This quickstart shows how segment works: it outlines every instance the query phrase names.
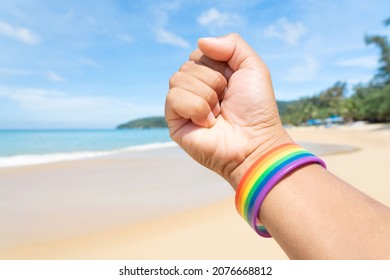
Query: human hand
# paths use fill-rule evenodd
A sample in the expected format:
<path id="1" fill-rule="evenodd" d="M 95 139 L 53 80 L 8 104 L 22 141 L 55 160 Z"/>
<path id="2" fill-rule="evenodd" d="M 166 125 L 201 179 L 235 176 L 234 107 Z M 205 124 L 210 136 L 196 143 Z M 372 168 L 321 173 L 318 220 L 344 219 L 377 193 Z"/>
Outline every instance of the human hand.
<path id="1" fill-rule="evenodd" d="M 218 38 L 203 38 L 198 41 L 199 48 L 190 55 L 190 61 L 186 62 L 170 79 L 170 89 L 167 95 L 165 113 L 171 137 L 192 157 L 200 163 L 224 177 L 235 189 L 238 185 L 240 180 L 250 166 L 265 152 L 275 146 L 292 141 L 283 128 L 279 117 L 269 72 L 266 65 L 249 45 L 237 33 Z"/>

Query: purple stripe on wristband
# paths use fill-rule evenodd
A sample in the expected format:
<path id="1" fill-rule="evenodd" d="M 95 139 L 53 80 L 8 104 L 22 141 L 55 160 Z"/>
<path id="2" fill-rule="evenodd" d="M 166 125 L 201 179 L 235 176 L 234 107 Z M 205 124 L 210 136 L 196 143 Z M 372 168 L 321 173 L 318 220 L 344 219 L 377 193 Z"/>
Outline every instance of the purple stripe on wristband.
<path id="1" fill-rule="evenodd" d="M 279 170 L 264 186 L 257 197 L 254 204 L 252 208 L 251 218 L 251 224 L 258 234 L 264 237 L 271 237 L 267 230 L 260 230 L 259 226 L 262 226 L 258 218 L 260 211 L 261 206 L 265 198 L 275 185 L 285 176 L 289 173 L 301 166 L 311 163 L 315 163 L 319 164 L 325 168 L 326 168 L 326 164 L 320 159 L 314 156 L 308 156 L 303 158 L 300 158 L 288 164 Z"/>

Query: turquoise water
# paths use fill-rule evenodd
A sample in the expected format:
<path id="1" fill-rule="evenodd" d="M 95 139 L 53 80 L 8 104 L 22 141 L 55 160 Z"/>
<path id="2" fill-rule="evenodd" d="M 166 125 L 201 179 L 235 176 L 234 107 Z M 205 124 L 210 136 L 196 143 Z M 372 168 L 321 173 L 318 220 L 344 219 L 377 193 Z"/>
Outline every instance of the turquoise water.
<path id="1" fill-rule="evenodd" d="M 169 135 L 168 129 L 149 129 L 145 130 L 137 129 L 131 129 L 129 130 L 6 130 L 0 131 L 0 167 L 27 165 L 37 163 L 58 161 L 64 159 L 73 159 L 105 155 L 127 151 L 136 150 L 144 150 L 172 145 Z"/>

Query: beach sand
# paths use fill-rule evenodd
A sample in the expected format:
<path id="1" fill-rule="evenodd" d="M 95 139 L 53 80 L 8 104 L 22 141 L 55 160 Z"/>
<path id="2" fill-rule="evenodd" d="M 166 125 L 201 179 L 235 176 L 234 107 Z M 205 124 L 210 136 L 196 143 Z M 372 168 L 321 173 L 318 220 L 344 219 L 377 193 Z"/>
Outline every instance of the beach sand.
<path id="1" fill-rule="evenodd" d="M 138 152 L 112 157 L 73 161 L 15 168 L 0 169 L 0 259 L 286 259 L 287 257 L 274 240 L 258 237 L 236 212 L 234 204 L 234 193 L 230 186 L 217 175 L 197 164 L 178 148 L 168 148 L 161 150 Z M 295 141 L 302 143 L 315 143 L 348 146 L 340 150 L 329 145 L 323 158 L 332 172 L 372 197 L 390 207 L 390 183 L 389 179 L 390 153 L 390 128 L 383 125 L 363 125 L 354 127 L 314 128 L 292 128 L 287 130 Z"/>

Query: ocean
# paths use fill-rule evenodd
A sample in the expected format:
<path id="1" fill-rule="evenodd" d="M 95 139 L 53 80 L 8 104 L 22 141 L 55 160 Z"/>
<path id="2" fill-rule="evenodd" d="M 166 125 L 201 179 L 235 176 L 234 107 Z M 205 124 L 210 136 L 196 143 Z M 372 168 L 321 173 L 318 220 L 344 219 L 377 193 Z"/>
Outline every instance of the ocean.
<path id="1" fill-rule="evenodd" d="M 129 129 L 127 130 L 0 130 L 0 168 L 22 166 L 70 160 L 90 158 L 102 156 L 106 156 L 128 152 L 135 151 L 149 150 L 159 148 L 176 146 L 170 138 L 168 129 Z"/>
<path id="2" fill-rule="evenodd" d="M 93 158 L 137 151 L 143 151 L 176 146 L 169 136 L 169 129 L 129 129 L 127 130 L 0 130 L 0 168 L 14 167 L 81 159 Z M 350 151 L 354 149 L 353 147 L 337 145 L 329 145 L 310 143 L 299 143 L 308 150 L 318 155 Z"/>

